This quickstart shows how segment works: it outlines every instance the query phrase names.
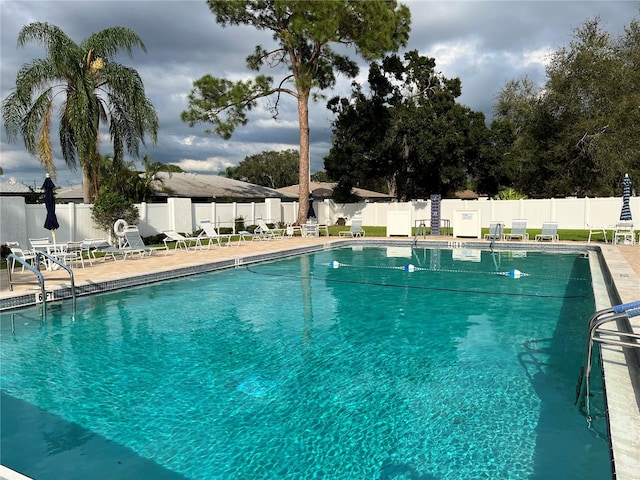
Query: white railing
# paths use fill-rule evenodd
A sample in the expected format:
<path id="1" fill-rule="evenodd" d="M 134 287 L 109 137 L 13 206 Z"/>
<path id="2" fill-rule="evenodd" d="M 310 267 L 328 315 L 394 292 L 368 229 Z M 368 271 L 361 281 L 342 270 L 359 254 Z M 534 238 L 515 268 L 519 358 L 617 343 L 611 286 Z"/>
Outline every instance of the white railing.
<path id="1" fill-rule="evenodd" d="M 501 221 L 510 229 L 512 219 L 521 218 L 527 219 L 529 228 L 540 228 L 544 221 L 557 221 L 560 229 L 587 229 L 586 224 L 598 227 L 610 227 L 618 221 L 622 204 L 621 196 L 604 198 L 577 198 L 521 200 L 480 200 L 476 201 L 445 199 L 441 202 L 441 219 L 454 219 L 454 212 L 464 210 L 479 212 L 481 227 L 488 228 L 491 221 Z M 296 221 L 299 206 L 298 202 L 283 202 L 279 199 L 267 199 L 263 202 L 245 203 L 193 203 L 187 198 L 170 198 L 167 203 L 149 204 L 139 204 L 140 218 L 138 226 L 143 236 L 155 235 L 169 229 L 185 233 L 196 232 L 200 220 L 209 219 L 218 227 L 234 227 L 234 219 L 243 217 L 246 226 L 254 225 L 259 218 L 274 223 L 292 223 Z M 341 217 L 348 221 L 355 216 L 362 217 L 364 226 L 386 226 L 389 212 L 408 212 L 412 226 L 416 220 L 430 218 L 431 206 L 430 201 L 341 204 L 328 200 L 313 203 L 320 224 L 334 225 Z M 28 246 L 28 238 L 41 237 L 48 233 L 43 227 L 46 215 L 45 205 L 25 204 L 23 197 L 0 197 L 0 243 L 14 240 Z M 65 242 L 90 238 L 106 238 L 110 234 L 95 227 L 91 218 L 91 205 L 70 203 L 56 205 L 56 213 L 60 227 L 56 232 L 56 241 Z M 630 204 L 633 217 L 640 223 L 640 197 L 631 197 Z"/>

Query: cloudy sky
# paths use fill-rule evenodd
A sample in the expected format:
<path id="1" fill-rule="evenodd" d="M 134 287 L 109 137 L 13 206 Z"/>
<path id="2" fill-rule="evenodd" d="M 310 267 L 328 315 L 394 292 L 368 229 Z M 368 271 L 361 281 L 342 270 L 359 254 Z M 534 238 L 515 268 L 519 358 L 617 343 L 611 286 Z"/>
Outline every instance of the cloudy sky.
<path id="1" fill-rule="evenodd" d="M 247 127 L 239 127 L 230 142 L 204 133 L 205 126 L 190 127 L 180 120 L 180 113 L 187 108 L 187 96 L 195 80 L 206 74 L 237 80 L 250 74 L 245 65 L 245 58 L 258 43 L 267 47 L 271 44 L 271 34 L 245 27 L 221 28 L 203 0 L 96 1 L 22 1 L 0 0 L 0 95 L 3 100 L 14 88 L 17 70 L 24 64 L 45 55 L 44 49 L 35 43 L 19 49 L 16 42 L 19 29 L 32 22 L 43 21 L 55 24 L 78 43 L 93 33 L 109 27 L 122 26 L 132 29 L 145 43 L 148 52 L 136 51 L 133 58 L 123 57 L 118 61 L 138 70 L 143 80 L 147 93 L 158 113 L 160 125 L 158 144 L 142 150 L 155 161 L 175 164 L 192 173 L 215 174 L 231 165 L 236 165 L 247 156 L 264 151 L 298 148 L 297 111 L 293 98 L 284 100 L 285 109 L 277 123 L 266 109 L 258 108 L 251 113 Z M 588 20 L 600 17 L 603 28 L 616 37 L 621 35 L 632 20 L 639 17 L 640 1 L 437 1 L 405 1 L 412 11 L 412 28 L 407 48 L 436 59 L 436 68 L 447 77 L 460 77 L 463 93 L 459 102 L 490 117 L 495 96 L 507 81 L 527 75 L 540 85 L 545 81 L 544 67 L 550 53 L 568 45 L 574 30 Z M 25 152 L 21 138 L 9 144 L 3 128 L 0 137 L 0 164 L 5 172 L 2 181 L 12 180 L 38 186 L 42 183 L 43 171 L 38 160 Z M 332 117 L 324 101 L 311 106 L 311 172 L 323 170 L 323 159 L 330 147 L 330 124 Z M 57 149 L 58 186 L 80 183 L 80 173 L 68 171 Z M 334 91 L 326 92 L 327 97 L 348 94 L 350 81 L 342 79 Z M 104 139 L 102 153 L 108 155 L 108 139 Z M 361 78 L 366 78 L 367 66 L 362 62 Z M 264 72 L 280 79 L 279 72 Z M 57 142 L 57 130 L 53 132 L 54 146 Z"/>

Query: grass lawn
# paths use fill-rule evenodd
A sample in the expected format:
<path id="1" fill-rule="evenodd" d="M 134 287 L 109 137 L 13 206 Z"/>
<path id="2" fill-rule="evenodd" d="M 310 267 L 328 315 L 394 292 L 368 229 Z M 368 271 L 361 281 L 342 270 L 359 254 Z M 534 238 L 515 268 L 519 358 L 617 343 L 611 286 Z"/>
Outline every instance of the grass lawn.
<path id="1" fill-rule="evenodd" d="M 589 236 L 589 230 L 577 230 L 559 229 L 558 233 L 560 241 L 587 241 Z M 382 226 L 362 226 L 366 233 L 366 237 L 386 237 L 386 227 Z M 337 236 L 339 231 L 348 231 L 350 227 L 340 226 L 330 226 L 329 231 L 331 236 Z M 527 229 L 531 241 L 535 238 L 536 235 L 541 233 L 541 229 Z M 489 233 L 489 228 L 483 228 L 481 230 L 482 240 L 484 235 Z M 509 233 L 511 229 L 506 229 L 504 233 Z M 414 227 L 412 235 L 415 235 L 416 230 Z M 430 230 L 427 227 L 427 236 Z M 469 239 L 471 241 L 477 239 Z"/>

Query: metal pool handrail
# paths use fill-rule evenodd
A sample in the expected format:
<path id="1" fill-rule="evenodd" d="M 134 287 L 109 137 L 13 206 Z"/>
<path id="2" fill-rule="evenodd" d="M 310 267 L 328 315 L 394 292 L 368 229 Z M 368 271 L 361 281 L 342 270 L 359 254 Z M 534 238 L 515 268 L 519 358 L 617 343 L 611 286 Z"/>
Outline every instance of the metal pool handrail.
<path id="1" fill-rule="evenodd" d="M 35 268 L 27 261 L 22 257 L 12 253 L 6 257 L 7 263 L 8 282 L 10 291 L 14 291 L 13 290 L 12 269 L 9 264 L 10 260 L 16 261 L 25 267 L 36 275 L 38 279 L 43 297 L 44 299 L 45 295 L 44 278 L 41 272 Z"/>
<path id="2" fill-rule="evenodd" d="M 39 251 L 35 253 L 36 265 L 35 267 L 23 258 L 12 253 L 7 256 L 7 263 L 8 281 L 10 290 L 13 291 L 13 283 L 15 283 L 12 278 L 12 270 L 9 266 L 9 261 L 13 259 L 35 274 L 39 281 L 43 306 L 43 310 L 46 316 L 46 298 L 45 281 L 44 277 L 38 268 L 40 264 L 41 258 L 43 258 L 57 265 L 65 270 L 69 273 L 70 278 L 72 298 L 74 306 L 76 298 L 73 270 L 69 266 L 62 262 L 57 258 L 47 253 Z"/>
<path id="3" fill-rule="evenodd" d="M 598 311 L 591 316 L 589 320 L 589 327 L 585 365 L 582 366 L 576 389 L 576 397 L 575 404 L 582 410 L 583 405 L 587 405 L 584 413 L 589 417 L 590 413 L 589 396 L 590 398 L 590 376 L 592 367 L 593 347 L 595 342 L 603 344 L 619 346 L 623 348 L 633 348 L 640 349 L 640 335 L 632 332 L 625 332 L 600 328 L 605 324 L 611 322 L 625 319 L 629 319 L 636 316 L 640 316 L 640 300 L 619 305 Z M 620 340 L 613 339 L 611 336 L 619 336 Z M 599 335 L 608 335 L 608 337 L 598 336 Z M 585 401 L 580 402 L 581 398 Z M 623 337 L 628 340 L 622 340 Z"/>

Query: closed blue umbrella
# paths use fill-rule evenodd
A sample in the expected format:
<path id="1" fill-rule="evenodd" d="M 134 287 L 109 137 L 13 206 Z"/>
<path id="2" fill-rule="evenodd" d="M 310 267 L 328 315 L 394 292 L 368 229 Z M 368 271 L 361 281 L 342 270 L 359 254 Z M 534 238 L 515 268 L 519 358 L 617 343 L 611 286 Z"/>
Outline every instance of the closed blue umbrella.
<path id="1" fill-rule="evenodd" d="M 309 198 L 309 205 L 307 217 L 308 220 L 312 218 L 316 218 L 316 214 L 314 210 L 313 203 L 314 199 L 312 195 L 310 195 Z"/>
<path id="2" fill-rule="evenodd" d="M 632 216 L 630 208 L 631 181 L 627 173 L 623 180 L 623 203 L 620 216 L 620 221 L 632 221 Z"/>
<path id="3" fill-rule="evenodd" d="M 44 190 L 44 197 L 47 213 L 44 225 L 44 228 L 52 231 L 52 235 L 55 244 L 55 230 L 59 228 L 59 225 L 55 211 L 55 196 L 54 192 L 55 186 L 48 173 L 41 188 Z"/>

